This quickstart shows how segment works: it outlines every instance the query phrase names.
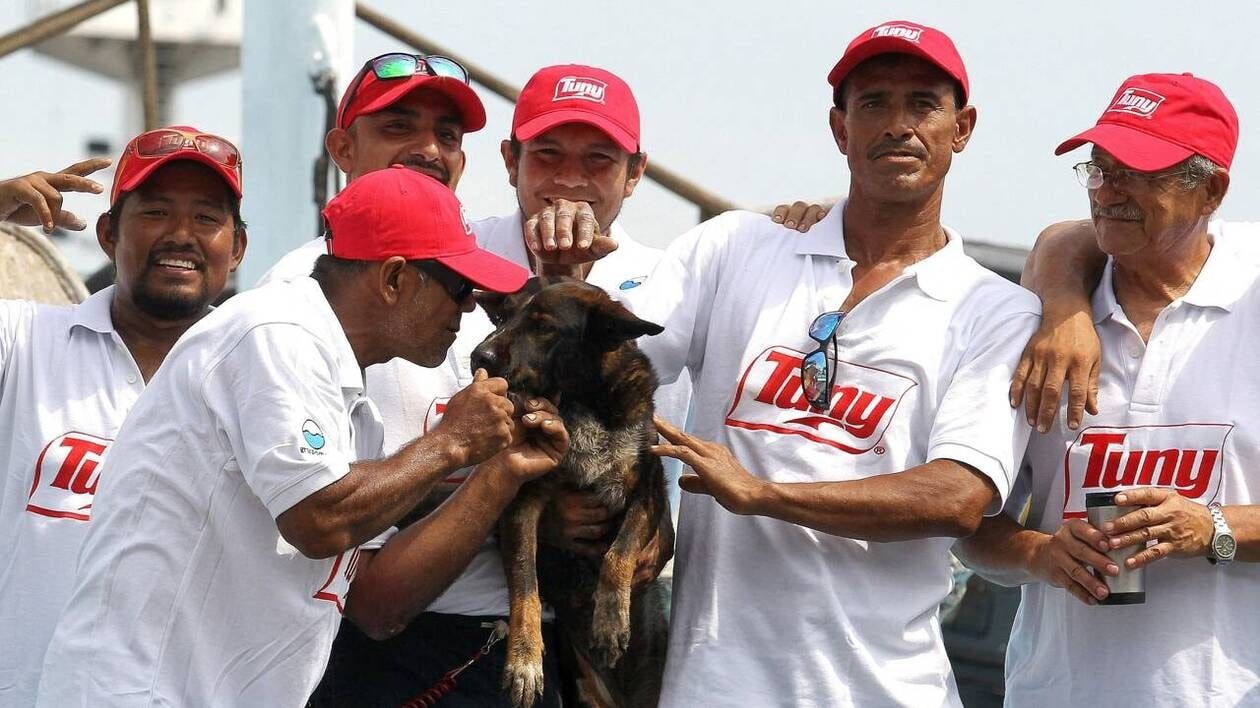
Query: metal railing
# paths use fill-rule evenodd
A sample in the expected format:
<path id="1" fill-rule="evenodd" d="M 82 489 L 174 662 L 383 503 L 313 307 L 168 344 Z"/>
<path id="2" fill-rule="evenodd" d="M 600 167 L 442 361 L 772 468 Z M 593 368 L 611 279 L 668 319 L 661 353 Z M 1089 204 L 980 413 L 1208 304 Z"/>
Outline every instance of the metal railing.
<path id="1" fill-rule="evenodd" d="M 0 37 L 0 58 L 68 31 L 77 25 L 127 2 L 135 2 L 138 17 L 138 39 L 143 86 L 144 122 L 146 131 L 158 127 L 156 50 L 150 24 L 149 0 L 86 0 L 73 6 L 46 16 Z M 488 70 L 413 31 L 362 3 L 355 3 L 357 17 L 374 28 L 422 53 L 444 55 L 456 60 L 467 68 L 473 81 L 514 104 L 520 92 L 519 87 L 497 77 Z M 672 193 L 693 204 L 699 209 L 701 220 L 734 208 L 735 204 L 707 190 L 653 159 L 647 166 L 646 176 Z"/>

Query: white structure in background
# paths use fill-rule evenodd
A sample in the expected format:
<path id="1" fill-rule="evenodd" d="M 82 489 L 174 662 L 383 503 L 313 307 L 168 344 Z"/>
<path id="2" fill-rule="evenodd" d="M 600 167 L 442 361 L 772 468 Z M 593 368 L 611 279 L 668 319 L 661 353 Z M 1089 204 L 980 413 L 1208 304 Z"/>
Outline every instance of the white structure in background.
<path id="1" fill-rule="evenodd" d="M 156 55 L 159 124 L 169 123 L 169 109 L 175 88 L 183 82 L 234 69 L 239 65 L 242 19 L 242 0 L 150 0 L 150 23 Z M 141 55 L 137 39 L 138 27 L 137 11 L 134 3 L 126 3 L 78 25 L 69 32 L 40 43 L 34 50 L 88 71 L 121 81 L 132 93 L 126 135 L 135 135 L 143 126 Z M 27 0 L 29 22 L 76 5 L 79 0 Z"/>
<path id="2" fill-rule="evenodd" d="M 323 142 L 328 111 L 325 98 L 317 91 L 317 80 L 327 78 L 333 108 L 356 68 L 353 59 L 354 0 L 250 0 L 245 15 L 242 51 L 243 131 L 241 148 L 245 156 L 245 196 L 242 209 L 252 237 L 237 279 L 239 289 L 250 288 L 282 255 L 318 234 L 315 164 L 324 153 Z"/>

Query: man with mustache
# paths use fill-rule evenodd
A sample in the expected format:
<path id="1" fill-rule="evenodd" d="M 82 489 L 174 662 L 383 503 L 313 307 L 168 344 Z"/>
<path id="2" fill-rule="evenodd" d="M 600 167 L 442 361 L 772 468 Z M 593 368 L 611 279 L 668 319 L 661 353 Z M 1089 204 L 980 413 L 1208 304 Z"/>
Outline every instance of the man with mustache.
<path id="1" fill-rule="evenodd" d="M 1260 458 L 1259 383 L 1243 373 L 1253 366 L 1260 298 L 1255 226 L 1211 220 L 1227 191 L 1238 135 L 1238 117 L 1218 86 L 1189 74 L 1146 74 L 1127 78 L 1093 127 L 1058 146 L 1058 155 L 1090 142 L 1090 159 L 1074 166 L 1088 194 L 1093 228 L 1056 229 L 1040 243 L 1030 265 L 1030 280 L 1044 295 L 1048 317 L 1041 339 L 1053 343 L 1081 314 L 1092 319 L 1090 331 L 1071 336 L 1077 342 L 1093 336 L 1102 344 L 1097 389 L 1090 411 L 1060 409 L 1058 391 L 1036 390 L 1041 399 L 1027 410 L 1043 432 L 1029 443 L 1025 478 L 1032 502 L 1025 526 L 1004 514 L 987 519 L 977 534 L 960 545 L 965 559 L 997 582 L 1023 586 L 1021 607 L 1008 645 L 1006 694 L 1008 705 L 1237 705 L 1252 702 L 1260 690 L 1259 618 L 1247 602 L 1260 582 L 1260 509 L 1253 462 Z M 1122 548 L 1126 569 L 1145 568 L 1145 604 L 1112 608 L 1105 580 L 1120 570 L 1104 553 Z M 1086 493 L 1114 492 L 1126 515 L 1095 529 L 1083 518 Z M 1044 370 L 1042 352 L 1034 352 L 1028 392 L 1062 382 L 1062 371 Z M 1088 301 L 1083 273 L 1103 273 Z M 1086 263 L 1091 267 L 1051 276 L 1066 263 Z"/>
<path id="2" fill-rule="evenodd" d="M 729 705 L 790 706 L 961 705 L 941 640 L 936 608 L 950 589 L 948 553 L 954 538 L 971 534 L 986 514 L 998 513 L 1010 490 L 1028 431 L 1007 404 L 1005 390 L 1022 344 L 1039 319 L 1036 298 L 964 256 L 959 235 L 939 222 L 945 179 L 955 154 L 964 151 L 976 123 L 963 61 L 947 35 L 917 23 L 893 20 L 861 32 L 827 76 L 832 89 L 831 132 L 851 171 L 849 195 L 805 236 L 786 230 L 761 214 L 725 213 L 674 242 L 647 283 L 626 297 L 637 315 L 664 325 L 664 333 L 639 342 L 664 382 L 687 368 L 696 384 L 692 435 L 662 420 L 656 425 L 667 441 L 654 452 L 681 460 L 696 473 L 682 478 L 684 496 L 678 535 L 673 613 L 662 706 Z"/>
<path id="3" fill-rule="evenodd" d="M 0 490 L 0 627 L 0 704 L 26 706 L 34 704 L 44 654 L 59 615 L 68 600 L 81 546 L 91 524 L 100 466 L 127 415 L 179 337 L 206 314 L 242 258 L 246 247 L 245 224 L 240 220 L 241 173 L 239 152 L 229 141 L 182 125 L 143 133 L 126 144 L 115 173 L 108 212 L 95 223 L 99 244 L 117 268 L 116 283 L 69 307 L 0 300 Z M 83 229 L 83 221 L 62 207 L 61 191 L 99 192 L 101 187 L 86 176 L 111 164 L 107 159 L 82 161 L 57 174 L 39 173 L 0 183 L 0 216 L 22 224 Z"/>
<path id="4" fill-rule="evenodd" d="M 442 362 L 476 287 L 506 293 L 522 287 L 528 272 L 477 247 L 453 193 L 432 178 L 398 166 L 363 176 L 324 208 L 330 250 L 317 261 L 313 276 L 239 294 L 191 328 L 172 350 L 163 370 L 130 413 L 103 474 L 92 530 L 84 546 L 72 596 L 50 643 L 40 684 L 39 705 L 182 705 L 301 706 L 321 676 L 343 609 L 353 617 L 366 598 L 345 599 L 356 574 L 390 573 L 433 537 L 443 538 L 475 523 L 462 509 L 505 508 L 523 482 L 551 470 L 567 450 L 567 434 L 555 413 L 538 406 L 515 412 L 502 379 L 488 379 L 484 372 L 451 399 L 443 424 L 383 458 L 380 418 L 363 393 L 362 369 L 398 357 L 429 367 Z M 390 528 L 451 470 L 476 466 L 454 503 L 434 513 L 423 525 L 392 533 Z"/>

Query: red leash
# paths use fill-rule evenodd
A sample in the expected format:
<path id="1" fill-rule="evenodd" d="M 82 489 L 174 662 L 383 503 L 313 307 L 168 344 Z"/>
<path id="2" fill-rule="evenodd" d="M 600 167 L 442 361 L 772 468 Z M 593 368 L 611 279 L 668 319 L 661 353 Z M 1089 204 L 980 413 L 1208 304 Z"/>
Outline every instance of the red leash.
<path id="1" fill-rule="evenodd" d="M 498 620 L 492 623 L 483 623 L 482 627 L 492 628 L 490 634 L 483 646 L 465 663 L 445 673 L 436 684 L 412 699 L 403 703 L 400 708 L 431 708 L 442 698 L 449 694 L 457 686 L 457 677 L 490 651 L 490 649 L 507 635 L 508 629 L 508 623 L 502 620 Z"/>

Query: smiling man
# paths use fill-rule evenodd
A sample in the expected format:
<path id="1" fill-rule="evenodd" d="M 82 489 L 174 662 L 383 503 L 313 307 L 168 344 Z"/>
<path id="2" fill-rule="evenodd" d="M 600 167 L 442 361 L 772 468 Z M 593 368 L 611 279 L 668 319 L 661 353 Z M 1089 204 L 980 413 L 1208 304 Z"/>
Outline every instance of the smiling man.
<path id="1" fill-rule="evenodd" d="M 654 450 L 689 465 L 678 535 L 673 613 L 662 706 L 731 705 L 786 706 L 959 706 L 959 699 L 942 643 L 936 609 L 951 587 L 948 553 L 954 538 L 972 533 L 985 515 L 998 512 L 1011 487 L 1027 434 L 1006 401 L 1007 377 L 1038 317 L 1036 298 L 964 256 L 960 236 L 939 222 L 946 175 L 977 124 L 964 65 L 949 37 L 933 28 L 899 20 L 865 30 L 852 41 L 828 77 L 833 93 L 830 129 L 851 173 L 849 195 L 805 236 L 777 225 L 764 215 L 731 211 L 673 242 L 651 278 L 627 298 L 638 316 L 663 324 L 666 332 L 639 342 L 664 382 L 688 369 L 696 385 L 691 435 L 661 420 L 657 427 L 668 442 Z"/>
<path id="2" fill-rule="evenodd" d="M 129 141 L 117 166 L 108 212 L 97 220 L 99 244 L 117 267 L 117 282 L 72 308 L 0 300 L 0 475 L 0 569 L 0 704 L 33 705 L 44 653 L 58 617 L 69 597 L 79 552 L 91 523 L 100 467 L 122 423 L 178 338 L 207 312 L 244 254 L 247 233 L 240 218 L 241 158 L 230 142 L 184 125 L 147 132 Z M 100 188 L 82 176 L 109 163 L 100 160 L 81 163 L 58 177 L 29 180 L 29 187 L 0 183 L 0 203 L 25 204 L 11 215 L 23 223 L 73 223 L 52 186 L 92 191 Z"/>

